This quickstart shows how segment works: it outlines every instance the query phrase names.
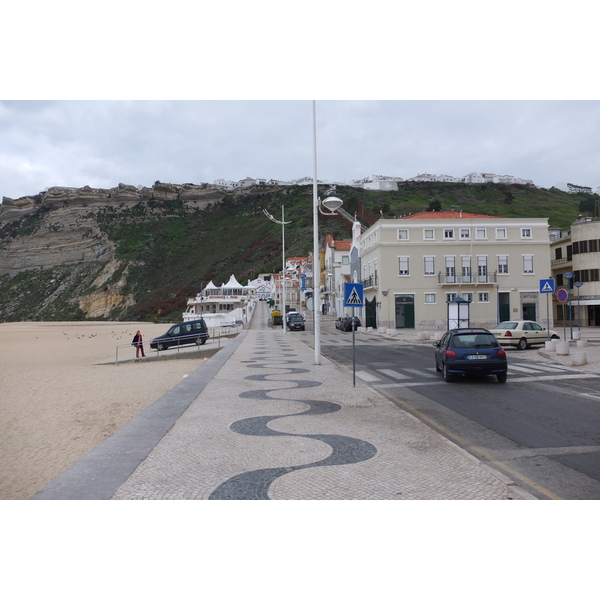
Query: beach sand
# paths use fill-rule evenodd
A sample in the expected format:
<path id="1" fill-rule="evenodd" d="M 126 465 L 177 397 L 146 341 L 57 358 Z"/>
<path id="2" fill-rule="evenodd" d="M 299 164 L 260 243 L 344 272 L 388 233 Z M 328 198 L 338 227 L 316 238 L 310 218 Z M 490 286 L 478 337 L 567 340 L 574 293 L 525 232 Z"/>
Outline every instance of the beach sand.
<path id="1" fill-rule="evenodd" d="M 165 332 L 169 326 L 164 324 L 107 322 L 25 322 L 21 323 L 0 323 L 0 499 L 27 499 L 98 445 L 110 435 L 180 382 L 186 376 L 206 361 L 196 352 L 181 360 L 152 360 L 149 344 L 151 339 Z M 135 349 L 130 344 L 138 328 L 142 332 L 147 359 L 135 360 Z M 119 349 L 119 364 L 115 364 L 116 346 L 123 344 Z"/>

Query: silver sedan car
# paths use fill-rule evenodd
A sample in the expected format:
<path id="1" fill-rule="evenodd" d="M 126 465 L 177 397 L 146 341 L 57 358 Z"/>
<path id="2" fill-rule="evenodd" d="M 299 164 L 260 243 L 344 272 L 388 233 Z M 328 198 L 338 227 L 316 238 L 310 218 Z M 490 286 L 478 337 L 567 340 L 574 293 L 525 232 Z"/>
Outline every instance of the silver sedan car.
<path id="1" fill-rule="evenodd" d="M 527 320 L 503 321 L 488 331 L 494 334 L 498 341 L 503 346 L 513 346 L 520 350 L 523 350 L 533 345 L 541 344 L 550 339 L 561 339 L 556 331 L 546 329 L 536 322 Z"/>

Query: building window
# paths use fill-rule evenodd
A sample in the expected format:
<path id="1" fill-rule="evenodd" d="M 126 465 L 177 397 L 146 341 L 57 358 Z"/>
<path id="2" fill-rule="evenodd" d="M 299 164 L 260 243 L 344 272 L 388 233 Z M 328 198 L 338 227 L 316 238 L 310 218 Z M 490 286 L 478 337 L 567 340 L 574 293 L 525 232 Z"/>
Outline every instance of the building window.
<path id="1" fill-rule="evenodd" d="M 462 266 L 462 271 L 461 275 L 462 279 L 462 283 L 471 283 L 471 256 L 461 256 Z"/>
<path id="2" fill-rule="evenodd" d="M 529 228 L 521 228 L 521 238 L 526 239 L 531 239 L 532 237 L 532 230 Z"/>
<path id="3" fill-rule="evenodd" d="M 496 228 L 496 239 L 507 239 L 507 232 L 506 228 Z"/>
<path id="4" fill-rule="evenodd" d="M 526 274 L 533 274 L 534 270 L 533 269 L 533 255 L 523 255 L 523 273 Z"/>
<path id="5" fill-rule="evenodd" d="M 445 278 L 446 283 L 455 283 L 455 275 L 456 277 L 455 268 L 455 258 L 456 257 L 452 256 L 445 257 L 446 267 L 446 280 Z"/>
<path id="6" fill-rule="evenodd" d="M 344 256 L 342 256 L 342 262 L 341 260 L 342 265 L 349 265 L 350 263 L 349 259 L 350 257 L 346 255 Z"/>
<path id="7" fill-rule="evenodd" d="M 487 232 L 486 228 L 476 228 L 476 239 L 486 239 L 487 237 Z"/>
<path id="8" fill-rule="evenodd" d="M 444 239 L 454 239 L 454 229 L 444 229 Z"/>
<path id="9" fill-rule="evenodd" d="M 436 303 L 436 294 L 434 293 L 428 293 L 426 294 L 425 295 L 425 303 L 430 304 Z"/>
<path id="10" fill-rule="evenodd" d="M 477 256 L 478 270 L 478 283 L 486 283 L 488 280 L 487 256 Z"/>
<path id="11" fill-rule="evenodd" d="M 498 273 L 501 274 L 507 274 L 509 273 L 508 268 L 508 255 L 499 255 L 498 258 Z"/>
<path id="12" fill-rule="evenodd" d="M 408 230 L 406 229 L 398 229 L 397 233 L 398 237 L 398 240 L 407 240 L 409 239 Z"/>
<path id="13" fill-rule="evenodd" d="M 462 294 L 462 298 L 467 301 L 472 302 L 473 296 L 473 294 L 469 292 L 467 292 Z"/>
<path id="14" fill-rule="evenodd" d="M 448 293 L 447 292 L 446 297 L 447 302 L 451 302 L 452 301 L 457 297 L 457 293 Z"/>
<path id="15" fill-rule="evenodd" d="M 488 303 L 489 301 L 489 293 L 487 292 L 479 292 L 478 296 L 479 300 L 479 302 L 484 303 Z"/>
<path id="16" fill-rule="evenodd" d="M 404 276 L 408 276 L 409 274 L 409 257 L 405 256 L 401 257 L 399 257 L 399 275 Z"/>
<path id="17" fill-rule="evenodd" d="M 434 256 L 425 256 L 424 259 L 424 275 L 434 275 L 435 273 L 434 260 Z"/>
<path id="18" fill-rule="evenodd" d="M 435 239 L 434 230 L 435 229 L 424 229 L 423 234 L 423 238 L 426 240 L 431 240 Z"/>
<path id="19" fill-rule="evenodd" d="M 460 238 L 463 239 L 470 239 L 470 229 L 466 228 L 462 228 L 464 229 L 460 229 Z"/>

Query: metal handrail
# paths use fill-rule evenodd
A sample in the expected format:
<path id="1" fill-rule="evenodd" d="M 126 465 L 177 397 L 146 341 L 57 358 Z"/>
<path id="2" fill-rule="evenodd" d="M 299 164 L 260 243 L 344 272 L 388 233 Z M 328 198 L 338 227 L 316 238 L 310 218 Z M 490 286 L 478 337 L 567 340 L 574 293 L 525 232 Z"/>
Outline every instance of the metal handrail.
<path id="1" fill-rule="evenodd" d="M 231 336 L 234 329 L 236 336 L 239 332 L 240 326 L 243 330 L 243 324 L 236 324 L 235 326 L 227 327 L 212 327 L 212 335 L 210 327 L 208 330 L 209 336 L 207 342 L 211 340 L 217 340 L 219 349 L 221 338 Z M 177 346 L 172 346 L 168 349 L 177 348 L 177 353 L 179 353 L 180 348 L 183 346 L 189 345 L 190 341 L 184 344 L 179 343 L 181 339 L 188 339 L 196 336 L 189 334 L 183 336 L 179 336 L 172 338 L 177 340 Z M 119 348 L 133 346 L 129 343 L 127 344 L 120 344 L 116 346 L 115 364 L 118 364 L 119 360 Z M 157 348 L 155 349 L 149 349 L 148 353 L 154 351 L 158 355 L 161 351 Z"/>

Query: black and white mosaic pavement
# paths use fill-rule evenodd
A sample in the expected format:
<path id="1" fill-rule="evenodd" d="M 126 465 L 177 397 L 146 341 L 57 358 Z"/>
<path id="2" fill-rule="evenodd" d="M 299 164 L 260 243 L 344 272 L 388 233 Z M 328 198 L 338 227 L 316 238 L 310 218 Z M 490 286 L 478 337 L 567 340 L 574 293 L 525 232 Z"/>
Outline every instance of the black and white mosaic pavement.
<path id="1" fill-rule="evenodd" d="M 280 415 L 265 415 L 238 420 L 231 425 L 231 430 L 241 435 L 254 436 L 284 436 L 301 437 L 326 443 L 331 449 L 331 453 L 327 458 L 306 464 L 254 470 L 233 477 L 221 484 L 210 496 L 210 500 L 239 500 L 244 499 L 265 500 L 269 499 L 268 491 L 273 482 L 281 476 L 302 469 L 350 464 L 368 460 L 377 454 L 377 448 L 372 444 L 357 438 L 338 435 L 318 434 L 314 435 L 282 433 L 269 427 L 269 424 L 284 417 Z M 321 382 L 302 379 L 292 379 L 293 375 L 308 373 L 307 369 L 284 366 L 298 362 L 293 359 L 294 353 L 286 353 L 285 357 L 291 359 L 280 362 L 279 369 L 289 376 L 285 381 L 290 384 L 290 388 L 267 388 L 239 393 L 240 398 L 273 400 L 271 394 L 276 393 L 280 402 L 299 402 L 285 396 L 285 389 L 306 389 L 321 386 Z M 304 399 L 300 402 L 309 407 L 303 410 L 286 416 L 312 416 L 333 413 L 342 409 L 340 404 L 318 399 Z M 263 381 L 267 384 L 272 374 L 258 374 L 245 377 L 247 381 Z M 265 365 L 248 364 L 248 368 L 265 368 Z M 267 360 L 263 356 L 257 355 L 256 360 Z"/>

